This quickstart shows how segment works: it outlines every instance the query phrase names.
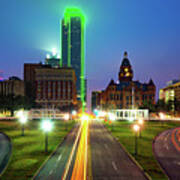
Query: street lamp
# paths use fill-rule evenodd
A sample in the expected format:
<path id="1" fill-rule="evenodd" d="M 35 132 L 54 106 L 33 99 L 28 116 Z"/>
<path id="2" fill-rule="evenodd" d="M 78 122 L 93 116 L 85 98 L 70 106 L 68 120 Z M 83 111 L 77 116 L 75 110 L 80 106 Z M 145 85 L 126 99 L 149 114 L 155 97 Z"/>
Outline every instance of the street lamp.
<path id="1" fill-rule="evenodd" d="M 143 137 L 141 135 L 142 127 L 144 123 L 143 119 L 139 119 L 138 122 L 138 123 L 140 127 L 139 132 L 140 130 L 140 137 Z"/>
<path id="2" fill-rule="evenodd" d="M 140 126 L 138 124 L 134 124 L 136 125 L 133 125 L 133 129 L 135 132 L 135 157 L 138 153 L 138 133 L 140 129 Z"/>
<path id="3" fill-rule="evenodd" d="M 75 119 L 77 116 L 77 111 L 75 110 L 73 110 L 71 114 L 71 120 L 75 120 Z"/>
<path id="4" fill-rule="evenodd" d="M 45 152 L 48 152 L 48 132 L 50 132 L 52 130 L 53 126 L 52 122 L 49 120 L 43 120 L 41 126 L 41 127 L 45 133 Z"/>
<path id="5" fill-rule="evenodd" d="M 115 119 L 116 121 L 116 118 L 114 114 L 110 113 L 109 114 L 109 118 L 111 122 L 112 120 L 112 129 L 111 129 L 113 132 L 114 128 L 114 124 L 113 126 Z"/>
<path id="6" fill-rule="evenodd" d="M 27 119 L 27 113 L 22 110 L 18 111 L 16 116 L 18 117 L 19 121 L 22 125 L 22 136 L 24 136 L 24 130 L 25 130 L 24 126 L 27 121 L 28 117 Z"/>
<path id="7" fill-rule="evenodd" d="M 65 128 L 66 132 L 68 129 L 67 124 L 68 126 L 67 121 L 69 120 L 70 116 L 69 114 L 65 114 L 64 116 L 65 124 Z"/>
<path id="8" fill-rule="evenodd" d="M 74 109 L 72 112 L 73 117 L 74 116 L 78 115 L 77 114 L 77 113 Z"/>
<path id="9" fill-rule="evenodd" d="M 165 117 L 164 113 L 160 112 L 159 114 L 161 122 L 161 126 L 163 126 L 163 121 L 165 118 Z"/>

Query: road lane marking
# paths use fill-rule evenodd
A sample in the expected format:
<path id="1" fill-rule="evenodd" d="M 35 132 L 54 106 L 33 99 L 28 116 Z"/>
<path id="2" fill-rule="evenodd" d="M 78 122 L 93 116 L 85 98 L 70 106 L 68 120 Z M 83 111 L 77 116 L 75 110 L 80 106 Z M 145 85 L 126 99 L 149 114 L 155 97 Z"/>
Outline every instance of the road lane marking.
<path id="1" fill-rule="evenodd" d="M 50 176 L 53 172 L 53 171 L 52 169 L 49 174 Z"/>
<path id="2" fill-rule="evenodd" d="M 60 161 L 62 157 L 62 155 L 60 155 L 57 161 Z"/>
<path id="3" fill-rule="evenodd" d="M 114 161 L 112 161 L 112 165 L 116 172 L 118 170 L 116 165 Z"/>

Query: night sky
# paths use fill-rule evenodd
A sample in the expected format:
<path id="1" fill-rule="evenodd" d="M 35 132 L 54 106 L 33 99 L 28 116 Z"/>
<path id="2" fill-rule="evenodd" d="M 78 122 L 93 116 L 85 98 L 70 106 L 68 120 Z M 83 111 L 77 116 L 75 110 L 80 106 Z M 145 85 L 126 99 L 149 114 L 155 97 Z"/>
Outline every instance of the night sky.
<path id="1" fill-rule="evenodd" d="M 116 81 L 118 77 L 119 67 L 122 60 L 124 51 L 128 52 L 130 61 L 133 67 L 134 73 L 134 80 L 139 80 L 146 83 L 151 77 L 154 81 L 158 90 L 164 86 L 167 81 L 180 78 L 180 9 L 180 0 L 70 0 L 0 0 L 0 20 L 1 24 L 0 29 L 0 70 L 4 72 L 4 78 L 14 75 L 23 77 L 23 62 L 34 63 L 44 61 L 46 54 L 50 52 L 52 48 L 60 49 L 60 19 L 62 18 L 64 10 L 67 6 L 75 6 L 81 8 L 86 16 L 87 21 L 86 34 L 86 71 L 88 82 L 88 90 L 90 96 L 90 90 L 99 90 L 104 89 L 112 78 Z"/>

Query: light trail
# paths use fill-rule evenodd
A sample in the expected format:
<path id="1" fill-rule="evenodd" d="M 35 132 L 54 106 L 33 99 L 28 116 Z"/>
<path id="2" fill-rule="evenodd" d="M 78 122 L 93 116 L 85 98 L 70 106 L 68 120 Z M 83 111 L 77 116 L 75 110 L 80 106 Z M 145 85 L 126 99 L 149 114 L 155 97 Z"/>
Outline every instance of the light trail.
<path id="1" fill-rule="evenodd" d="M 65 171 L 63 175 L 62 180 L 66 180 L 66 178 L 68 174 L 69 169 L 72 162 L 73 156 L 75 152 L 79 138 L 80 138 L 82 127 L 82 122 L 81 125 L 79 129 L 78 134 L 76 138 L 75 142 L 72 149 L 70 156 L 66 165 Z"/>
<path id="2" fill-rule="evenodd" d="M 82 121 L 83 126 L 81 134 L 81 137 L 78 148 L 75 162 L 72 175 L 71 178 L 71 180 L 86 180 L 87 174 L 87 156 L 88 140 L 88 131 L 89 133 L 88 126 L 88 120 L 83 120 L 85 121 Z"/>
<path id="3" fill-rule="evenodd" d="M 178 128 L 177 128 L 173 130 L 172 134 L 171 139 L 175 147 L 178 151 L 180 151 L 180 147 L 178 143 L 177 144 L 176 139 L 177 135 L 179 136 L 180 129 Z M 176 134 L 177 132 L 178 134 Z M 178 138 L 179 138 L 179 137 L 178 136 Z"/>

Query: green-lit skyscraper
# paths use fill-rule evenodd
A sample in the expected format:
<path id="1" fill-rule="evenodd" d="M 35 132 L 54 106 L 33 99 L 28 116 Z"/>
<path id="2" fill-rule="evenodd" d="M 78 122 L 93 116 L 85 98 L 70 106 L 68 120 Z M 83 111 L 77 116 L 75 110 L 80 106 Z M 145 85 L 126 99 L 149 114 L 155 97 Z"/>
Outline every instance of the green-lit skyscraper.
<path id="1" fill-rule="evenodd" d="M 80 9 L 76 8 L 66 8 L 64 15 L 64 17 L 61 23 L 61 37 L 62 59 L 60 63 L 61 66 L 66 66 L 74 68 L 76 74 L 77 80 L 76 85 L 77 83 L 77 96 L 79 100 L 81 100 L 83 106 L 83 110 L 84 112 L 86 95 L 85 84 L 85 50 L 84 45 L 85 45 L 84 41 L 85 31 L 85 18 L 83 14 Z"/>

